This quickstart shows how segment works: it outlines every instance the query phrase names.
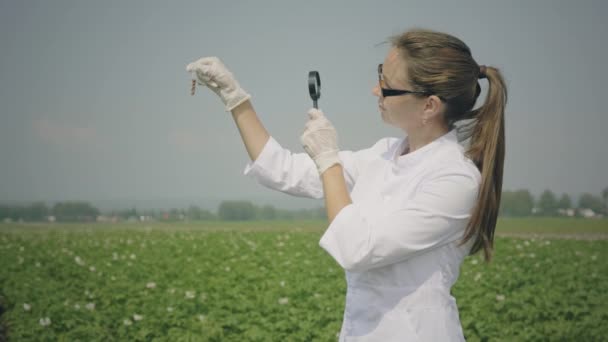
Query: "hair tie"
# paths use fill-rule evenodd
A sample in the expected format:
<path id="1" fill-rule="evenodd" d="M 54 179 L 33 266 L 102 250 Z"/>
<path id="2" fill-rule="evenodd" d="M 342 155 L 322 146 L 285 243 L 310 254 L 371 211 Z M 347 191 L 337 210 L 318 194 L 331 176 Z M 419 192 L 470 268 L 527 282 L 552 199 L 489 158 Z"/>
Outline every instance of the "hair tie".
<path id="1" fill-rule="evenodd" d="M 486 72 L 486 68 L 487 69 L 485 65 L 480 65 L 479 68 L 479 74 L 478 78 L 481 79 L 487 78 Z"/>

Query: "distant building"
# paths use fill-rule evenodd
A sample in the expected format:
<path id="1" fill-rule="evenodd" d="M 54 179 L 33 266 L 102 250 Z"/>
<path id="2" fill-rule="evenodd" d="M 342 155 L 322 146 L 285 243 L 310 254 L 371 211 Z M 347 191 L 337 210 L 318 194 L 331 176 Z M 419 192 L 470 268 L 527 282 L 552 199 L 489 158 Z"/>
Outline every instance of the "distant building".
<path id="1" fill-rule="evenodd" d="M 99 215 L 98 217 L 97 215 L 96 221 L 99 222 L 110 222 L 111 220 L 110 218 L 104 215 Z"/>
<path id="2" fill-rule="evenodd" d="M 592 218 L 596 216 L 595 212 L 591 209 L 587 208 L 581 208 L 583 209 L 579 209 L 579 214 L 585 218 Z"/>
<path id="3" fill-rule="evenodd" d="M 560 215 L 571 217 L 575 216 L 575 210 L 571 208 L 563 209 L 561 208 L 557 210 Z"/>

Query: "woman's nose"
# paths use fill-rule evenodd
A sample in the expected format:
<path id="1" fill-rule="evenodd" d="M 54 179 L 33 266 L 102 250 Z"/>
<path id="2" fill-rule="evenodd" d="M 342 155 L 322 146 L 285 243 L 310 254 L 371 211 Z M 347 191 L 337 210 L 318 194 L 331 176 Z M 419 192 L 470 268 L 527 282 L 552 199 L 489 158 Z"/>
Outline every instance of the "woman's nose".
<path id="1" fill-rule="evenodd" d="M 372 94 L 375 96 L 380 97 L 380 89 L 379 85 L 376 84 L 372 89 Z"/>

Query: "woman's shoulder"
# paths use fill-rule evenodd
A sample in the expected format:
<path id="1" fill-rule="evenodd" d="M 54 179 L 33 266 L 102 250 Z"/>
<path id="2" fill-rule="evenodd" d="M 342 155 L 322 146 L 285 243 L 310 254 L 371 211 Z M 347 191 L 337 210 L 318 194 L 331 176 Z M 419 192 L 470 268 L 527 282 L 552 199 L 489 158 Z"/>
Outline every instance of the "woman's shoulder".
<path id="1" fill-rule="evenodd" d="M 481 180 L 481 173 L 473 161 L 467 156 L 465 147 L 458 143 L 448 142 L 441 145 L 437 152 L 433 156 L 432 164 L 428 173 L 429 175 L 454 174 L 466 175 L 479 183 Z"/>

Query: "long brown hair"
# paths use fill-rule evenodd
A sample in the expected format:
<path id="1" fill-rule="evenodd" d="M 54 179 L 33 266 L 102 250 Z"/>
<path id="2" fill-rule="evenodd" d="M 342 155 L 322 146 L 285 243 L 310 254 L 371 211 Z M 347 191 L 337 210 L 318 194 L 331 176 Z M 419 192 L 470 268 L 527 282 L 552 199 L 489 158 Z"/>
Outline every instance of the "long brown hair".
<path id="1" fill-rule="evenodd" d="M 471 256 L 483 248 L 486 262 L 490 262 L 492 256 L 494 234 L 501 198 L 505 150 L 504 115 L 507 99 L 507 88 L 503 77 L 498 68 L 478 65 L 472 56 L 469 47 L 459 39 L 448 34 L 424 29 L 413 29 L 388 39 L 407 62 L 409 81 L 415 90 L 434 94 L 443 99 L 446 107 L 444 118 L 450 130 L 456 127 L 455 122 L 464 121 L 463 125 L 457 127 L 458 134 L 465 140 L 471 139 L 466 153 L 479 169 L 482 178 L 477 201 L 460 245 L 464 244 L 475 236 L 475 240 L 470 252 Z M 489 86 L 485 103 L 477 109 L 472 109 L 481 91 L 479 78 L 487 78 Z"/>

